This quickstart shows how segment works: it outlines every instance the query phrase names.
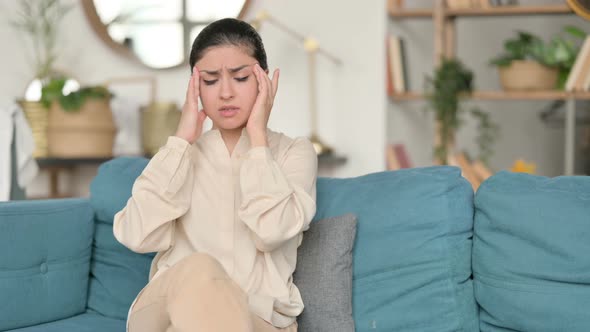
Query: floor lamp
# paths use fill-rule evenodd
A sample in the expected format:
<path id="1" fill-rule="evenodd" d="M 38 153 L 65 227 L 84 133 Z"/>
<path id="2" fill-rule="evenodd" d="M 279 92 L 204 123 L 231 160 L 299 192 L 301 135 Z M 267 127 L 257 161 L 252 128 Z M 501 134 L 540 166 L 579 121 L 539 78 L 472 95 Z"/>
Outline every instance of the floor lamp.
<path id="1" fill-rule="evenodd" d="M 321 54 L 336 64 L 341 64 L 341 60 L 320 48 L 318 41 L 311 37 L 306 37 L 289 28 L 265 11 L 259 11 L 255 19 L 249 23 L 259 31 L 263 22 L 267 22 L 272 25 L 301 42 L 308 56 L 308 75 L 310 120 L 311 132 L 310 139 L 318 155 L 328 155 L 333 153 L 333 149 L 322 141 L 318 134 L 316 82 L 316 64 L 317 54 Z"/>

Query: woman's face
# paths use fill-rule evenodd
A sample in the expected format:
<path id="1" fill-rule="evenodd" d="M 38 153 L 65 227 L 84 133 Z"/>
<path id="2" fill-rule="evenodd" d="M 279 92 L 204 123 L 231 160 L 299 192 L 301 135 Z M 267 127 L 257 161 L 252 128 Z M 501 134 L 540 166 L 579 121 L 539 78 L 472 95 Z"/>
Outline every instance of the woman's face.
<path id="1" fill-rule="evenodd" d="M 253 65 L 257 63 L 256 59 L 248 54 L 244 48 L 233 46 L 218 46 L 206 50 L 204 56 L 194 65 L 200 74 L 200 96 L 204 111 L 211 120 L 216 128 L 224 130 L 232 130 L 245 127 L 258 93 L 258 83 L 253 72 Z"/>

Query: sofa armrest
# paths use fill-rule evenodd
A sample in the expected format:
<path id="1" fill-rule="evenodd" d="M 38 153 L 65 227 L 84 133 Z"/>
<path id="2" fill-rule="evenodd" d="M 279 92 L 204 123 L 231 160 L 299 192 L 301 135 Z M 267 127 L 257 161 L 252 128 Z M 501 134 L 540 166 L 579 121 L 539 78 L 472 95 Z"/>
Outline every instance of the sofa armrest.
<path id="1" fill-rule="evenodd" d="M 17 201 L 0 203 L 0 330 L 12 329 L 70 317 L 85 311 L 86 307 L 89 272 L 94 227 L 93 218 L 93 211 L 87 199 L 57 199 L 41 201 Z"/>

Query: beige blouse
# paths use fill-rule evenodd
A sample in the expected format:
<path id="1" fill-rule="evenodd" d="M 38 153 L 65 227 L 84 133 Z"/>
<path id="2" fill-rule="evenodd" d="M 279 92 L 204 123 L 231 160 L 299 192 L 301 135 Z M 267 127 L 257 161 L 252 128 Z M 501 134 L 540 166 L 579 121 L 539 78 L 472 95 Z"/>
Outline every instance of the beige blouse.
<path id="1" fill-rule="evenodd" d="M 247 133 L 243 130 L 231 157 L 218 130 L 214 129 L 205 133 L 192 145 L 177 137 L 169 137 L 167 143 L 152 159 L 134 184 L 131 197 L 124 208 L 116 214 L 113 228 L 116 239 L 131 250 L 141 253 L 158 252 L 152 263 L 150 274 L 150 281 L 174 264 L 192 253 L 199 252 L 210 254 L 220 262 L 228 274 L 248 294 L 250 310 L 276 327 L 289 327 L 304 308 L 299 291 L 292 280 L 297 258 L 297 249 L 302 240 L 302 232 L 307 230 L 316 210 L 317 155 L 311 143 L 305 138 L 292 139 L 282 134 L 267 130 L 268 147 L 251 147 Z"/>

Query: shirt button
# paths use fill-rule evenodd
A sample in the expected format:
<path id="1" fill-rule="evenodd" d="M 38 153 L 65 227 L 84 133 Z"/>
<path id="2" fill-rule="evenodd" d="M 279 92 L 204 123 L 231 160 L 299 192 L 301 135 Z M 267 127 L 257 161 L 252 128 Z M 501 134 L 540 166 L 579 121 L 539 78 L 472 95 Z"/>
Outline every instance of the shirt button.
<path id="1" fill-rule="evenodd" d="M 48 270 L 48 267 L 46 263 L 45 262 L 40 265 L 40 270 L 41 274 L 46 274 Z"/>

